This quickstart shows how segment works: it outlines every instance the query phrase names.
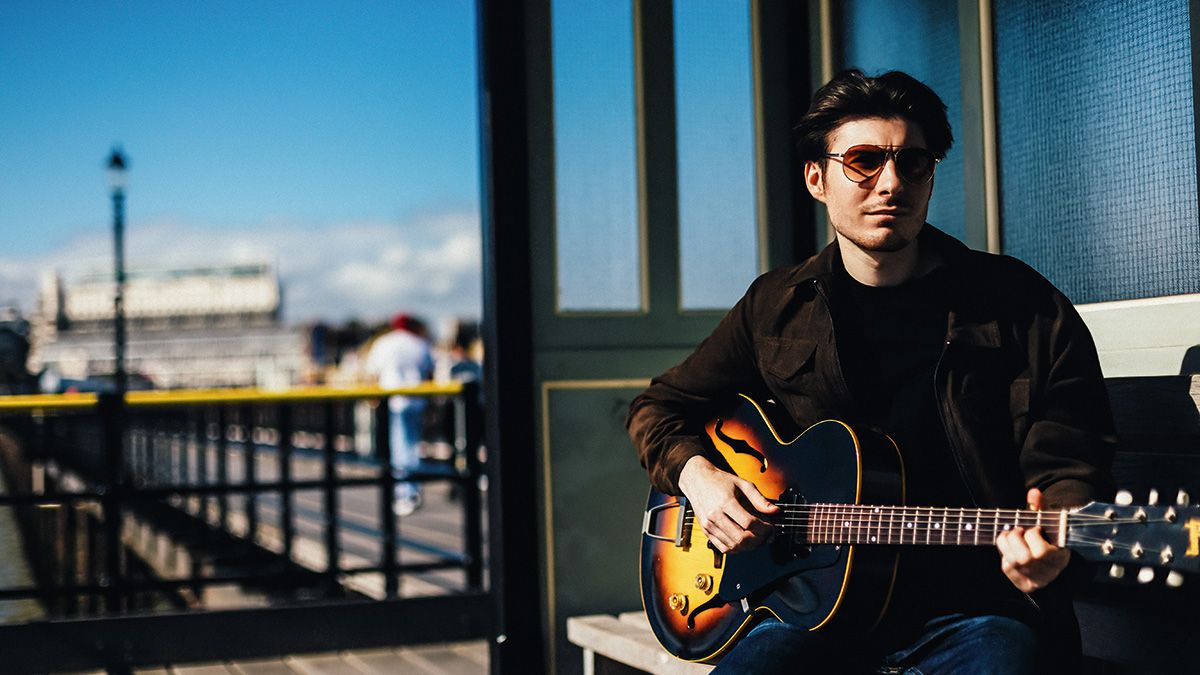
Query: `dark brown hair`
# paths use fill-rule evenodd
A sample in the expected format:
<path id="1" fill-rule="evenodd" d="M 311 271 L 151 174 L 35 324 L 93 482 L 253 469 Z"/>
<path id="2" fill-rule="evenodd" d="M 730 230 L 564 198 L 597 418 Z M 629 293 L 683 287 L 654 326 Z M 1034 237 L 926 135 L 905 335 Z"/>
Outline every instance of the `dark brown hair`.
<path id="1" fill-rule="evenodd" d="M 905 118 L 921 128 L 929 149 L 939 161 L 945 156 L 954 141 L 946 113 L 946 106 L 932 89 L 909 75 L 899 71 L 891 71 L 876 77 L 865 76 L 860 70 L 853 69 L 840 72 L 814 94 L 808 111 L 799 121 L 795 128 L 798 147 L 802 161 L 818 161 L 829 151 L 827 145 L 830 134 L 843 123 L 862 118 Z"/>

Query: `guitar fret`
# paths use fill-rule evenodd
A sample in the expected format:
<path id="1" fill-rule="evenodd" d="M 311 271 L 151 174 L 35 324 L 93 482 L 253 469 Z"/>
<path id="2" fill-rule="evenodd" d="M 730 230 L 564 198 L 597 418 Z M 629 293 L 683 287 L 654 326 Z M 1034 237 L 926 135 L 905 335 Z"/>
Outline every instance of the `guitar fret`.
<path id="1" fill-rule="evenodd" d="M 931 544 L 932 528 L 932 509 L 928 509 L 926 516 L 925 537 L 925 541 L 926 545 Z"/>
<path id="2" fill-rule="evenodd" d="M 974 536 L 974 545 L 979 545 L 979 533 L 981 513 L 980 509 L 975 511 Z"/>
<path id="3" fill-rule="evenodd" d="M 958 523 L 956 534 L 956 544 L 961 546 L 962 542 L 962 535 L 963 525 L 964 509 L 960 508 L 959 510 Z"/>
<path id="4" fill-rule="evenodd" d="M 940 526 L 940 543 L 944 546 L 946 543 L 946 521 L 948 517 L 949 513 L 949 508 L 943 508 L 942 518 Z"/>

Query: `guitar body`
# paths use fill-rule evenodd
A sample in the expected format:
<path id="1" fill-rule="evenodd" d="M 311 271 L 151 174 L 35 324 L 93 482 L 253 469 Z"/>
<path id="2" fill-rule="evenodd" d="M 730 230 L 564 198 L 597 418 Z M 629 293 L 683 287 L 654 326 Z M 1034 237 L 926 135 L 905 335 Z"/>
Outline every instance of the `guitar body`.
<path id="1" fill-rule="evenodd" d="M 640 571 L 643 606 L 657 638 L 670 653 L 689 661 L 708 661 L 720 655 L 759 621 L 772 616 L 793 625 L 819 631 L 866 631 L 876 624 L 886 610 L 895 576 L 899 552 L 891 546 L 809 545 L 804 541 L 805 527 L 776 524 L 776 533 L 770 542 L 751 551 L 722 555 L 711 545 L 684 500 L 651 490 L 643 530 Z M 837 420 L 818 423 L 790 441 L 780 439 L 762 406 L 746 397 L 733 414 L 710 421 L 706 428 L 709 440 L 735 474 L 753 483 L 769 500 L 801 504 L 903 504 L 903 461 L 892 439 L 872 432 L 856 432 Z"/>

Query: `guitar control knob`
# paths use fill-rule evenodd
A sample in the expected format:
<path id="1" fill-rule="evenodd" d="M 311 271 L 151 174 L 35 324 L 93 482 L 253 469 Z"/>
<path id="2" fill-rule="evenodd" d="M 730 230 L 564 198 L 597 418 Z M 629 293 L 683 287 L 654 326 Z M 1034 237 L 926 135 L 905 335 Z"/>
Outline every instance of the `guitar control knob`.
<path id="1" fill-rule="evenodd" d="M 669 596 L 668 603 L 669 608 L 674 611 L 686 612 L 687 604 L 687 596 L 679 593 L 674 593 Z"/>
<path id="2" fill-rule="evenodd" d="M 712 588 L 713 584 L 713 580 L 711 575 L 701 573 L 696 575 L 695 580 L 695 587 L 702 592 L 708 593 Z"/>
<path id="3" fill-rule="evenodd" d="M 1168 586 L 1175 588 L 1181 587 L 1184 581 L 1184 576 L 1177 571 L 1172 570 L 1167 576 L 1165 581 Z"/>
<path id="4" fill-rule="evenodd" d="M 1139 570 L 1137 578 L 1138 582 L 1144 584 L 1150 583 L 1154 579 L 1155 573 L 1153 568 L 1149 567 L 1144 567 Z"/>
<path id="5" fill-rule="evenodd" d="M 1124 566 L 1114 563 L 1109 570 L 1109 576 L 1115 579 L 1119 579 L 1123 578 L 1125 574 L 1125 570 Z"/>

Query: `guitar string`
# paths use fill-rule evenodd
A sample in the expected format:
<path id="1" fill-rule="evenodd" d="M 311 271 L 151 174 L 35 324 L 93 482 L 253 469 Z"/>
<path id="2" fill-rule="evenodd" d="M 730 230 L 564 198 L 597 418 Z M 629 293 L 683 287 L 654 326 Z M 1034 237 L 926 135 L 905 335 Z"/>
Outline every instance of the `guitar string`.
<path id="1" fill-rule="evenodd" d="M 874 542 L 862 541 L 842 541 L 842 538 L 826 542 L 818 541 L 823 535 L 833 535 L 843 530 L 845 526 L 832 523 L 818 523 L 818 530 L 826 530 L 817 532 L 818 539 L 813 539 L 811 543 L 843 543 L 854 544 L 877 543 L 877 538 L 883 533 L 877 527 L 875 536 L 869 533 L 870 524 L 851 524 L 850 530 L 868 528 L 866 536 L 876 538 Z M 1109 539 L 1092 537 L 1088 535 L 1069 533 L 1070 543 L 1089 545 L 1111 544 L 1115 550 L 1132 551 L 1137 544 L 1114 542 Z M 901 536 L 905 531 L 914 536 L 911 544 L 917 544 L 915 535 L 920 534 L 948 533 L 954 531 L 946 528 L 912 527 L 899 529 Z M 1096 525 L 1150 523 L 1170 523 L 1167 519 L 1141 521 L 1137 519 L 1111 520 L 1098 516 L 1103 522 L 1083 523 L 1083 525 Z M 1143 548 L 1143 555 L 1160 555 L 1169 547 L 1157 548 Z M 685 518 L 685 525 L 694 524 L 694 514 L 690 513 Z M 943 543 L 958 544 L 960 542 L 939 542 L 935 544 L 926 537 L 925 545 L 939 545 Z M 852 532 L 847 538 L 863 537 L 863 532 Z M 978 545 L 992 545 L 994 540 L 982 542 Z M 994 522 L 985 524 L 994 527 Z M 890 529 L 889 534 L 897 531 Z"/>

